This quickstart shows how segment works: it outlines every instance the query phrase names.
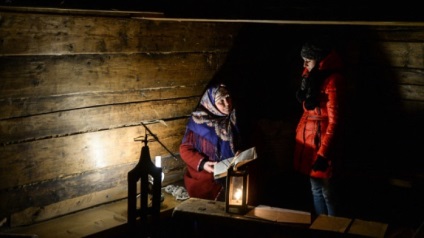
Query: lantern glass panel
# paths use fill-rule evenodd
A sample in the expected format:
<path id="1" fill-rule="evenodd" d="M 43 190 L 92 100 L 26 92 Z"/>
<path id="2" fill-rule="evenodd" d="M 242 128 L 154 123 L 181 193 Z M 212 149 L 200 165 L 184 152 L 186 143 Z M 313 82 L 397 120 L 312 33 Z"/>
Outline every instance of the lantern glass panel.
<path id="1" fill-rule="evenodd" d="M 247 208 L 248 186 L 248 178 L 249 178 L 247 170 L 241 170 L 235 171 L 231 166 L 228 170 L 227 178 L 226 199 L 226 212 L 233 213 L 242 214 L 246 212 Z"/>
<path id="2" fill-rule="evenodd" d="M 229 200 L 229 204 L 232 205 L 240 205 L 242 204 L 243 196 L 243 176 L 235 176 L 230 178 L 231 179 L 230 184 L 231 184 L 229 189 L 230 189 L 229 193 L 230 195 Z"/>

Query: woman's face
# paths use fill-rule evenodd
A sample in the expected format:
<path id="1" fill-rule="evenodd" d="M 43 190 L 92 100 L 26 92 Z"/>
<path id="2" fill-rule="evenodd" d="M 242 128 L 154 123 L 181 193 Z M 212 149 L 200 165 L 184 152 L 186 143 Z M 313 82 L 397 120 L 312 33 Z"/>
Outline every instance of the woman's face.
<path id="1" fill-rule="evenodd" d="M 218 110 L 222 113 L 226 115 L 229 115 L 232 109 L 232 100 L 230 96 L 228 95 L 225 96 L 220 98 L 215 102 L 215 103 Z"/>
<path id="2" fill-rule="evenodd" d="M 303 66 L 305 68 L 310 72 L 315 66 L 317 61 L 315 60 L 302 57 L 303 61 L 304 61 Z"/>

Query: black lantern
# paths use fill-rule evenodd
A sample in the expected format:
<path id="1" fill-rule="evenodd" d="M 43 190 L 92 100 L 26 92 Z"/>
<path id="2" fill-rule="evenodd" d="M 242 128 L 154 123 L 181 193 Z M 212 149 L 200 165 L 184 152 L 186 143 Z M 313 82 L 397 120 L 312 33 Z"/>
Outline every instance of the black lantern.
<path id="1" fill-rule="evenodd" d="M 230 166 L 227 171 L 226 188 L 226 199 L 225 197 L 226 205 L 226 212 L 228 213 L 243 214 L 247 212 L 248 194 L 248 182 L 249 176 L 247 170 L 238 170 L 233 168 L 233 166 Z"/>

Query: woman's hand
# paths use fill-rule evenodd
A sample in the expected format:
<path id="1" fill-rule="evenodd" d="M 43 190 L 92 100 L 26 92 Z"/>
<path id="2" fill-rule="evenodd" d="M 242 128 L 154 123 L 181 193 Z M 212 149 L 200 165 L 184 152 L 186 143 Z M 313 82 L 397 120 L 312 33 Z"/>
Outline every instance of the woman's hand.
<path id="1" fill-rule="evenodd" d="M 209 161 L 205 162 L 205 163 L 203 167 L 204 170 L 210 173 L 213 173 L 214 171 L 214 165 L 218 163 L 216 162 Z"/>

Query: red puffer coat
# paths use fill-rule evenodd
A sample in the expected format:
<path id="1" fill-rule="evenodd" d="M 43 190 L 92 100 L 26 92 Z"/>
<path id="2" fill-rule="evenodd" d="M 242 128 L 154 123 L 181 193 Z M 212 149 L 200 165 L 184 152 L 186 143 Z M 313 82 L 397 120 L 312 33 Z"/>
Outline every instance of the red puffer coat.
<path id="1" fill-rule="evenodd" d="M 332 154 L 334 135 L 338 124 L 339 116 L 339 99 L 337 90 L 343 80 L 343 76 L 339 73 L 342 66 L 340 58 L 336 52 L 331 51 L 330 54 L 319 63 L 319 70 L 329 70 L 332 72 L 324 81 L 320 89 L 319 104 L 314 110 L 307 110 L 303 101 L 303 107 L 304 111 L 298 124 L 296 131 L 296 142 L 294 154 L 294 169 L 303 174 L 318 178 L 330 178 L 333 172 L 332 159 Z M 327 158 L 329 166 L 325 172 L 312 170 L 313 165 L 317 159 L 317 155 Z"/>

